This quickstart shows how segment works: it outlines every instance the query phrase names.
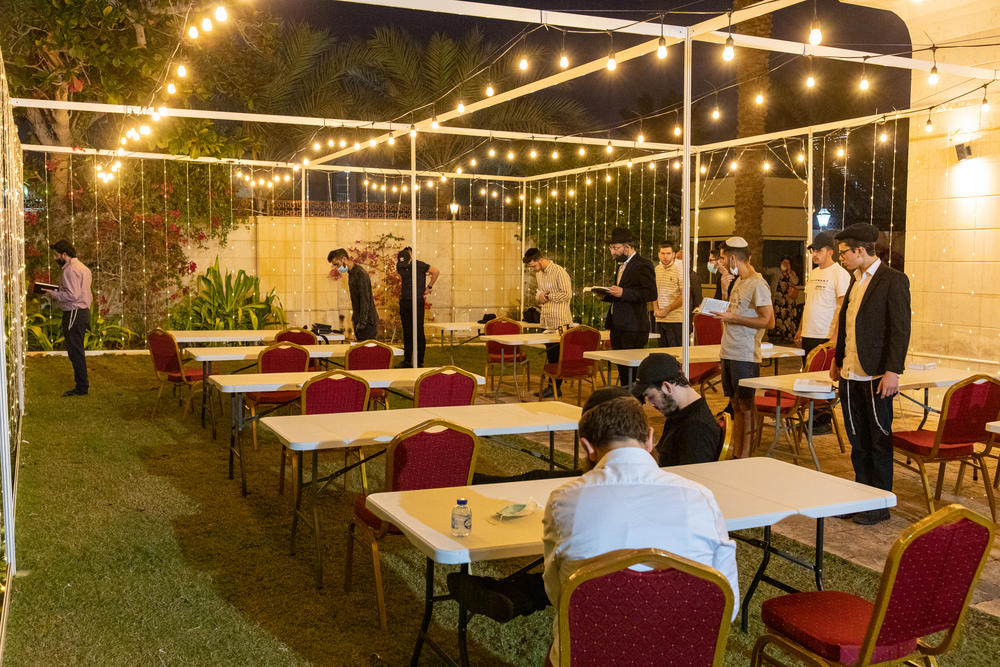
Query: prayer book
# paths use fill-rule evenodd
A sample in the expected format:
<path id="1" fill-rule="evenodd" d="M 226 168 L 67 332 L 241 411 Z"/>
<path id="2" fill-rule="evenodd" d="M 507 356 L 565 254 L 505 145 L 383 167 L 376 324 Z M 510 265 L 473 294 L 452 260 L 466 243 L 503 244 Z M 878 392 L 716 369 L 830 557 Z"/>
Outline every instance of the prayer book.
<path id="1" fill-rule="evenodd" d="M 712 315 L 716 313 L 728 311 L 729 303 L 730 302 L 706 297 L 703 300 L 699 308 L 699 312 L 704 315 Z"/>
<path id="2" fill-rule="evenodd" d="M 797 378 L 793 384 L 793 391 L 809 393 L 810 392 L 832 392 L 832 382 L 806 378 Z"/>
<path id="3" fill-rule="evenodd" d="M 583 292 L 589 292 L 599 296 L 609 293 L 610 287 L 598 286 L 583 287 Z"/>
<path id="4" fill-rule="evenodd" d="M 58 285 L 36 281 L 33 285 L 32 293 L 39 294 L 44 294 L 48 292 L 53 291 L 58 289 Z"/>

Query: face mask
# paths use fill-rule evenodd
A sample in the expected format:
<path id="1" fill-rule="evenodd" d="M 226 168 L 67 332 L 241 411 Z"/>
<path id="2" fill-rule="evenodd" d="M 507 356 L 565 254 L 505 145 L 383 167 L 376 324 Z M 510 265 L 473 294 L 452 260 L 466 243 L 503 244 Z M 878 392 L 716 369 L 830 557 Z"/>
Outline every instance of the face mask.
<path id="1" fill-rule="evenodd" d="M 342 274 L 348 273 L 348 269 L 345 265 L 341 265 L 337 267 L 338 272 Z"/>
<path id="2" fill-rule="evenodd" d="M 61 267 L 65 265 L 66 261 L 65 259 L 61 258 L 57 258 L 56 260 L 57 264 Z"/>
<path id="3" fill-rule="evenodd" d="M 738 268 L 730 268 L 730 271 L 732 275 L 737 276 L 739 271 L 738 272 Z"/>
<path id="4" fill-rule="evenodd" d="M 709 273 L 714 275 L 718 273 L 718 269 L 715 262 L 710 260 L 707 264 L 707 269 Z"/>

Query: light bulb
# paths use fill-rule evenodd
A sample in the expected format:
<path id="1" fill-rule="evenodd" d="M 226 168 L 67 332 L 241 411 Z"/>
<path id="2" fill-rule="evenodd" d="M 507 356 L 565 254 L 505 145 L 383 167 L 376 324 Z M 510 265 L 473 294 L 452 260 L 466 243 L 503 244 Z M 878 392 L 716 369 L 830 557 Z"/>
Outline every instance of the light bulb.
<path id="1" fill-rule="evenodd" d="M 148 135 L 152 132 L 151 131 L 150 127 L 147 125 L 142 125 L 139 129 L 140 134 L 144 135 Z"/>
<path id="2" fill-rule="evenodd" d="M 485 90 L 486 95 L 487 97 L 491 97 L 493 96 L 495 92 L 494 88 L 492 84 L 488 84 Z"/>
<path id="3" fill-rule="evenodd" d="M 675 125 L 673 131 L 674 136 L 680 137 L 682 134 L 682 129 L 679 125 Z"/>
<path id="4" fill-rule="evenodd" d="M 815 46 L 820 44 L 822 40 L 822 35 L 819 23 L 813 20 L 808 38 L 809 43 Z"/>
<path id="5" fill-rule="evenodd" d="M 860 90 L 865 91 L 869 89 L 869 81 L 866 76 L 865 78 L 864 75 L 860 81 L 859 86 Z"/>
<path id="6" fill-rule="evenodd" d="M 582 157 L 586 155 L 586 150 L 582 145 L 578 150 L 578 155 Z"/>
<path id="7" fill-rule="evenodd" d="M 707 172 L 707 168 L 704 164 L 700 167 L 700 171 L 702 174 L 706 174 Z"/>
<path id="8" fill-rule="evenodd" d="M 568 196 L 570 197 L 574 197 L 575 195 L 575 190 L 573 189 L 569 189 L 567 193 Z"/>
<path id="9" fill-rule="evenodd" d="M 731 34 L 726 40 L 722 56 L 724 61 L 732 61 L 735 56 L 734 45 L 734 41 Z"/>
<path id="10" fill-rule="evenodd" d="M 649 162 L 648 164 L 648 168 L 651 170 L 655 170 L 656 168 L 656 163 L 654 162 Z"/>
<path id="11" fill-rule="evenodd" d="M 933 131 L 933 126 L 932 122 L 930 118 L 929 117 L 925 125 L 925 132 L 929 133 Z"/>
<path id="12" fill-rule="evenodd" d="M 616 70 L 617 64 L 614 52 L 609 54 L 606 64 L 607 69 L 610 71 Z"/>
<path id="13" fill-rule="evenodd" d="M 801 163 L 805 162 L 806 158 L 805 154 L 803 153 L 798 153 L 796 158 L 797 162 Z"/>
<path id="14" fill-rule="evenodd" d="M 936 85 L 939 79 L 938 72 L 936 65 L 933 65 L 927 80 L 929 85 Z"/>
<path id="15" fill-rule="evenodd" d="M 643 133 L 640 132 L 637 137 L 636 141 L 638 142 L 636 143 L 643 143 L 645 139 Z"/>
<path id="16" fill-rule="evenodd" d="M 630 168 L 630 170 L 633 166 L 633 161 L 630 159 L 628 159 L 627 162 L 627 168 Z"/>
<path id="17" fill-rule="evenodd" d="M 529 153 L 529 156 L 533 159 L 537 158 L 537 152 L 535 149 L 531 149 Z"/>
<path id="18" fill-rule="evenodd" d="M 757 93 L 755 97 L 755 103 L 758 105 L 762 105 L 764 101 L 764 97 L 762 93 Z"/>
<path id="19" fill-rule="evenodd" d="M 560 56 L 559 64 L 562 69 L 566 69 L 569 65 L 569 60 L 566 54 L 564 53 Z"/>
<path id="20" fill-rule="evenodd" d="M 338 144 L 340 148 L 345 148 L 347 144 L 346 139 L 342 138 L 341 137 Z"/>
<path id="21" fill-rule="evenodd" d="M 510 162 L 511 161 L 513 160 L 515 156 L 512 150 L 507 153 L 507 158 Z"/>
<path id="22" fill-rule="evenodd" d="M 883 132 L 882 132 L 879 137 L 879 141 L 883 143 L 885 143 L 888 139 L 887 133 Z"/>
<path id="23" fill-rule="evenodd" d="M 732 171 L 736 171 L 738 167 L 738 162 L 734 160 L 730 163 L 730 170 Z"/>
<path id="24" fill-rule="evenodd" d="M 526 57 L 522 56 L 519 62 L 519 68 L 523 71 L 524 71 L 528 69 L 528 61 Z"/>
<path id="25" fill-rule="evenodd" d="M 201 22 L 201 27 L 202 31 L 206 33 L 212 31 L 213 25 L 210 19 L 206 17 Z"/>
<path id="26" fill-rule="evenodd" d="M 287 174 L 285 174 L 283 178 L 283 179 L 285 182 L 289 182 L 290 180 L 290 176 Z"/>
<path id="27" fill-rule="evenodd" d="M 215 8 L 214 14 L 216 21 L 221 22 L 225 22 L 228 18 L 228 14 L 226 8 L 223 6 L 219 6 Z"/>
<path id="28" fill-rule="evenodd" d="M 609 140 L 606 147 L 606 153 L 610 153 L 609 154 L 613 152 L 613 148 L 610 140 Z"/>
<path id="29" fill-rule="evenodd" d="M 319 151 L 321 146 L 319 142 L 314 142 L 313 146 L 313 150 L 315 151 Z"/>
<path id="30" fill-rule="evenodd" d="M 463 102 L 459 102 L 457 106 L 457 113 L 460 114 L 464 113 L 465 109 L 465 106 Z"/>
<path id="31" fill-rule="evenodd" d="M 357 141 L 355 141 L 353 145 L 354 150 L 356 151 L 360 149 L 361 147 L 360 143 Z"/>
<path id="32" fill-rule="evenodd" d="M 171 82 L 167 84 L 167 89 L 166 89 L 168 94 L 172 95 L 176 93 L 176 88 L 175 83 Z"/>
<path id="33" fill-rule="evenodd" d="M 304 157 L 302 163 L 303 161 L 303 165 L 306 166 L 309 164 L 309 159 L 306 157 Z"/>
<path id="34" fill-rule="evenodd" d="M 990 105 L 985 95 L 981 104 L 981 110 L 984 114 L 985 113 L 989 112 L 990 109 Z"/>
<path id="35" fill-rule="evenodd" d="M 491 157 L 495 157 L 496 155 L 496 151 L 495 149 L 491 147 L 488 151 L 488 156 Z"/>
<path id="36" fill-rule="evenodd" d="M 711 115 L 714 121 L 715 120 L 719 120 L 721 115 L 720 111 L 718 107 L 714 107 L 712 112 Z"/>
<path id="37" fill-rule="evenodd" d="M 608 173 L 605 177 L 605 181 L 607 182 L 611 182 L 612 180 L 612 176 L 609 174 Z"/>
<path id="38" fill-rule="evenodd" d="M 771 167 L 770 163 L 768 162 L 764 162 L 762 166 L 762 169 L 765 171 L 769 171 Z"/>
<path id="39" fill-rule="evenodd" d="M 587 177 L 585 182 L 588 186 L 592 184 L 592 179 L 589 177 Z"/>
<path id="40" fill-rule="evenodd" d="M 185 65 L 182 64 L 177 66 L 176 71 L 178 77 L 183 78 L 187 76 L 187 69 Z"/>
<path id="41" fill-rule="evenodd" d="M 411 138 L 413 138 L 417 136 L 417 131 L 414 125 L 412 123 L 409 130 L 409 134 Z"/>
<path id="42" fill-rule="evenodd" d="M 541 200 L 542 201 L 540 197 L 536 197 L 535 200 L 535 204 L 541 204 Z"/>
<path id="43" fill-rule="evenodd" d="M 551 154 L 551 159 L 556 160 L 559 158 L 559 154 L 557 150 L 553 150 Z"/>
<path id="44" fill-rule="evenodd" d="M 440 126 L 438 120 L 436 116 L 435 115 L 432 119 L 431 124 L 432 129 L 437 130 Z"/>
<path id="45" fill-rule="evenodd" d="M 672 165 L 674 169 L 678 169 L 682 166 L 681 165 L 680 161 L 674 161 L 673 165 Z"/>
<path id="46" fill-rule="evenodd" d="M 459 167 L 456 167 L 456 173 L 460 174 L 463 173 L 463 170 L 461 166 L 457 166 Z"/>
<path id="47" fill-rule="evenodd" d="M 377 142 L 376 141 L 373 137 L 369 141 L 369 146 L 371 147 L 375 147 Z"/>
<path id="48" fill-rule="evenodd" d="M 333 148 L 335 147 L 335 143 L 334 139 L 330 138 L 329 140 L 328 138 L 327 145 L 328 147 Z"/>
<path id="49" fill-rule="evenodd" d="M 151 117 L 154 122 L 158 122 L 159 121 L 161 117 L 159 113 L 155 111 L 154 111 L 151 116 Z"/>
<path id="50" fill-rule="evenodd" d="M 836 151 L 836 156 L 841 158 L 845 156 L 845 151 L 843 147 L 838 147 Z"/>
<path id="51" fill-rule="evenodd" d="M 469 166 L 475 167 L 477 164 L 477 160 L 474 158 L 472 158 L 469 163 L 471 165 Z"/>
<path id="52" fill-rule="evenodd" d="M 158 113 L 159 113 L 161 117 L 166 117 L 168 113 L 167 107 L 163 106 L 162 106 L 158 109 Z"/>
<path id="53" fill-rule="evenodd" d="M 815 85 L 815 80 L 814 76 L 810 74 L 807 79 L 806 82 L 806 86 L 809 88 L 813 88 Z"/>
<path id="54" fill-rule="evenodd" d="M 664 37 L 660 37 L 658 42 L 657 55 L 659 59 L 665 59 L 667 56 L 667 48 L 666 41 Z"/>
<path id="55" fill-rule="evenodd" d="M 199 32 L 196 26 L 189 26 L 188 33 L 187 33 L 190 39 L 194 40 L 199 36 Z"/>

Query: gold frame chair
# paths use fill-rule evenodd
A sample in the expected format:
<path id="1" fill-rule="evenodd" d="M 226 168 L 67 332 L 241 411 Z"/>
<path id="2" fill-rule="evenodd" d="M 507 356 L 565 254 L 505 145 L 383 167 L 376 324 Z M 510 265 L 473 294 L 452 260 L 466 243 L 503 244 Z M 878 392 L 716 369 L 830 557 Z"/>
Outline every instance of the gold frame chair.
<path id="1" fill-rule="evenodd" d="M 413 406 L 419 407 L 420 390 L 422 382 L 427 378 L 440 374 L 447 374 L 452 373 L 462 375 L 472 380 L 474 386 L 469 405 L 475 404 L 478 393 L 478 383 L 474 374 L 466 370 L 453 365 L 449 365 L 431 369 L 420 375 L 414 383 Z"/>

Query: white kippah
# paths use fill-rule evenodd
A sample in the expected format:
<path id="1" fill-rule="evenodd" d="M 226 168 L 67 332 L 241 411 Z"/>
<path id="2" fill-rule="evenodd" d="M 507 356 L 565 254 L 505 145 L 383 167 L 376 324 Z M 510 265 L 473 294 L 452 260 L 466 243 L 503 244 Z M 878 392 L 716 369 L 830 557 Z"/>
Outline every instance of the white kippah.
<path id="1" fill-rule="evenodd" d="M 732 248 L 744 248 L 748 247 L 748 243 L 743 237 L 735 236 L 728 239 L 725 243 L 726 246 Z"/>

